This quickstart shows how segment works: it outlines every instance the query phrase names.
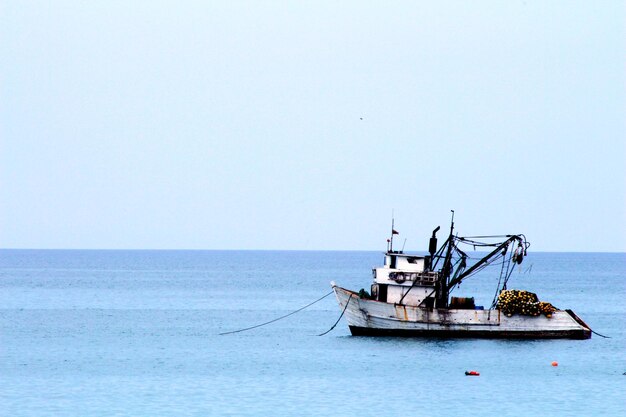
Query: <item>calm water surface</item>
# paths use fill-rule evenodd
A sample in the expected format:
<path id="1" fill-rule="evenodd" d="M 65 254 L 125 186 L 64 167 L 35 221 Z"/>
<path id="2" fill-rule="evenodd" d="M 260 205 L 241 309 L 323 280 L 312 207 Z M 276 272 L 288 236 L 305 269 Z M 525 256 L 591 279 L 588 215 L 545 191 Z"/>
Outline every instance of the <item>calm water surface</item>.
<path id="1" fill-rule="evenodd" d="M 219 336 L 220 332 L 239 329 L 284 315 L 328 293 L 330 279 L 347 288 L 369 288 L 372 267 L 382 263 L 382 252 L 195 251 L 44 251 L 0 250 L 0 415 L 14 416 L 209 415 L 352 415 L 503 416 L 544 415 L 555 416 L 626 415 L 626 254 L 580 253 L 529 253 L 519 273 L 515 272 L 508 287 L 531 290 L 560 308 L 571 308 L 595 330 L 611 339 L 527 341 L 403 339 L 351 337 L 343 320 L 328 336 L 314 336 L 330 328 L 341 312 L 332 296 L 287 319 L 248 332 Z M 494 270 L 465 282 L 455 295 L 476 297 L 478 304 L 491 304 L 499 270 Z M 464 370 L 477 369 L 481 377 L 465 377 Z"/>

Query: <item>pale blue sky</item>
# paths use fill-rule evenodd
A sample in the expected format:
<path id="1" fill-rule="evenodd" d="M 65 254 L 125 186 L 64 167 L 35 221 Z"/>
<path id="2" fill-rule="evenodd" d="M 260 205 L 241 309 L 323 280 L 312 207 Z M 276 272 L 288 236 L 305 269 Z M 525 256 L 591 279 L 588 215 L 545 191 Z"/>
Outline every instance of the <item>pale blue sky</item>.
<path id="1" fill-rule="evenodd" d="M 408 238 L 406 249 L 425 250 L 430 232 L 436 226 L 448 227 L 450 209 L 455 209 L 459 234 L 525 233 L 536 251 L 624 251 L 626 226 L 626 82 L 626 15 L 624 1 L 340 2 L 150 1 L 52 2 L 4 1 L 0 7 L 0 248 L 384 249 L 393 208 L 401 240 Z"/>

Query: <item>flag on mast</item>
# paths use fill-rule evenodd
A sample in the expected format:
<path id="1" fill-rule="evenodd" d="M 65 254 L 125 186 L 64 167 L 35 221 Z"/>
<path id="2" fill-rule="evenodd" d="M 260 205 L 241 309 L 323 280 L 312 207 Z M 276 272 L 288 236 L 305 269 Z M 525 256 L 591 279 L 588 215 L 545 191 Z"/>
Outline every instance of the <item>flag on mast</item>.
<path id="1" fill-rule="evenodd" d="M 399 232 L 394 229 L 392 229 L 392 235 L 399 234 Z"/>

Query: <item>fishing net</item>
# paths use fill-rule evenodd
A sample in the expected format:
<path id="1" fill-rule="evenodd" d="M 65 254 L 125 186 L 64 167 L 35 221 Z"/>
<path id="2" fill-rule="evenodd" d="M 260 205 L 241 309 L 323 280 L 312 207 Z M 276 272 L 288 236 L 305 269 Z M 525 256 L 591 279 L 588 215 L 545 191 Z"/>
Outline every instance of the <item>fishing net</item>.
<path id="1" fill-rule="evenodd" d="M 538 316 L 542 314 L 549 318 L 557 310 L 550 302 L 540 302 L 536 294 L 528 291 L 520 290 L 505 290 L 500 293 L 498 299 L 497 308 L 501 310 L 506 316 L 510 317 L 514 314 L 533 316 Z"/>

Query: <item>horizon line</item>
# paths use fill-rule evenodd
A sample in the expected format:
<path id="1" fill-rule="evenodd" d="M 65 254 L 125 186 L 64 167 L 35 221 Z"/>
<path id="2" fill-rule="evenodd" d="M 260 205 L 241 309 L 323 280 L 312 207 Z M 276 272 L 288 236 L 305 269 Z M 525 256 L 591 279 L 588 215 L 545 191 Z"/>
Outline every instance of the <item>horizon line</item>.
<path id="1" fill-rule="evenodd" d="M 226 249 L 205 248 L 187 249 L 157 248 L 4 248 L 0 247 L 0 251 L 91 251 L 173 251 L 220 251 L 225 252 L 229 251 L 268 252 L 377 252 L 386 253 L 386 250 L 370 249 L 234 249 L 230 248 Z M 626 251 L 589 251 L 567 250 L 537 250 L 530 253 L 605 253 L 626 254 Z M 418 252 L 428 253 L 428 250 L 412 250 L 403 252 L 408 254 Z M 483 251 L 474 251 L 477 252 L 490 252 L 487 250 Z"/>

